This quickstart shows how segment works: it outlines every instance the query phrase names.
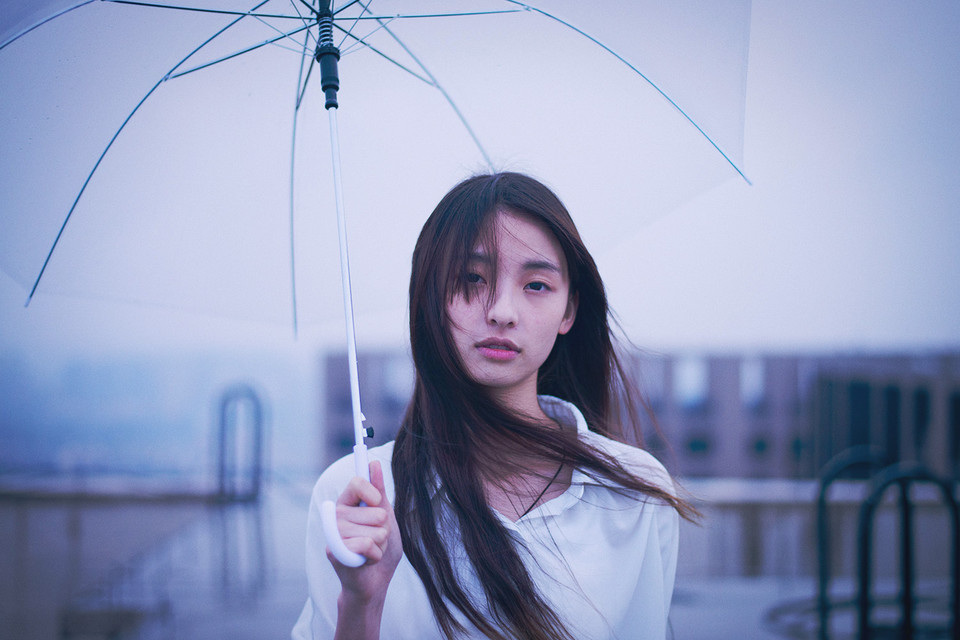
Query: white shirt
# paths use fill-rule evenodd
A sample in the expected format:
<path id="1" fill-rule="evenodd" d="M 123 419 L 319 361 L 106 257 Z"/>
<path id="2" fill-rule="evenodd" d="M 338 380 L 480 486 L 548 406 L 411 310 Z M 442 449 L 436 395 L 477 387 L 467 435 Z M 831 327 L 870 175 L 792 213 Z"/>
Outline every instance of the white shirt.
<path id="1" fill-rule="evenodd" d="M 558 497 L 543 503 L 515 523 L 501 516 L 504 526 L 527 547 L 520 552 L 538 589 L 577 639 L 664 640 L 677 560 L 679 517 L 673 508 L 653 499 L 640 500 L 617 494 L 575 469 L 569 489 Z M 292 633 L 293 640 L 322 640 L 334 637 L 340 583 L 326 556 L 319 509 L 323 501 L 336 499 L 355 472 L 351 455 L 329 466 L 315 485 L 308 514 L 306 563 L 309 597 Z M 443 640 L 422 583 L 407 559 L 403 556 L 388 588 L 381 626 L 381 637 L 386 640 Z M 547 396 L 539 396 L 540 405 L 548 415 L 570 429 L 576 426 L 581 440 L 615 456 L 629 471 L 672 492 L 673 484 L 663 466 L 648 452 L 616 442 L 588 430 L 581 412 L 572 404 Z M 465 551 L 448 541 L 451 556 L 469 594 L 483 593 L 467 563 Z M 393 503 L 394 485 L 390 466 L 393 442 L 368 450 L 370 460 L 381 460 L 387 495 Z M 484 637 L 470 625 L 470 640 Z"/>

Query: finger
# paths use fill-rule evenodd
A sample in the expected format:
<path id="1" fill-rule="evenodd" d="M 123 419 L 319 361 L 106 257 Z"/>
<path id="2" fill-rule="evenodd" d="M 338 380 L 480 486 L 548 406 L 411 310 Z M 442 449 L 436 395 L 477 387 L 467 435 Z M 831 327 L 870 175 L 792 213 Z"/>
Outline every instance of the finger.
<path id="1" fill-rule="evenodd" d="M 380 499 L 379 506 L 385 510 L 387 521 L 385 525 L 390 533 L 395 536 L 399 535 L 397 522 L 391 502 L 387 494 L 382 466 L 380 461 L 374 461 L 369 466 L 370 472 L 371 484 L 380 492 Z M 400 544 L 396 540 L 394 544 Z"/>
<path id="2" fill-rule="evenodd" d="M 339 528 L 343 541 L 348 544 L 350 540 L 357 540 L 364 541 L 369 540 L 378 546 L 382 547 L 386 542 L 390 532 L 384 527 L 373 527 L 358 525 L 351 523 L 345 523 Z"/>
<path id="3" fill-rule="evenodd" d="M 388 515 L 386 510 L 380 507 L 337 505 L 336 510 L 336 514 L 338 522 L 349 522 L 353 524 L 365 526 L 383 526 L 388 521 Z"/>
<path id="4" fill-rule="evenodd" d="M 365 557 L 371 563 L 379 562 L 383 557 L 383 550 L 372 539 L 366 538 L 355 538 L 344 541 L 345 546 L 351 551 Z M 336 566 L 341 564 L 328 546 L 326 553 L 328 560 Z"/>
<path id="5" fill-rule="evenodd" d="M 371 484 L 378 492 L 381 496 L 385 498 L 385 492 L 383 472 L 380 460 L 376 460 L 369 463 L 370 480 Z"/>
<path id="6" fill-rule="evenodd" d="M 344 490 L 337 499 L 337 504 L 341 505 L 356 506 L 362 503 L 373 506 L 378 505 L 381 499 L 381 492 L 369 482 L 359 477 L 354 477 L 348 483 Z"/>
<path id="7" fill-rule="evenodd" d="M 371 483 L 378 492 L 380 500 L 377 504 L 386 509 L 392 509 L 391 504 L 386 492 L 384 476 L 380 461 L 372 461 L 369 466 L 370 472 Z"/>

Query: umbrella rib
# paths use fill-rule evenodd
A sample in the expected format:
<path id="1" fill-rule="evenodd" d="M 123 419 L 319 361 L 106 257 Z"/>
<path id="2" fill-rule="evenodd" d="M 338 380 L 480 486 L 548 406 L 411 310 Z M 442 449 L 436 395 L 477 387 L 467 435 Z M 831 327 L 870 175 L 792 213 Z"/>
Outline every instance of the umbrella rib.
<path id="1" fill-rule="evenodd" d="M 494 171 L 494 165 L 490 157 L 464 115 L 447 91 L 443 87 L 424 64 L 420 60 L 410 49 L 381 19 L 376 20 L 391 37 L 410 57 L 427 76 L 430 80 L 429 84 L 438 90 L 444 98 L 464 127 L 483 157 L 488 167 Z M 361 1 L 360 3 L 367 11 L 367 4 Z"/>
<path id="2" fill-rule="evenodd" d="M 554 21 L 570 29 L 589 40 L 619 60 L 644 80 L 658 93 L 684 118 L 689 122 L 744 180 L 748 184 L 753 184 L 750 180 L 737 165 L 690 115 L 662 89 L 646 75 L 621 55 L 595 37 L 567 21 L 541 9 L 517 0 L 504 0 L 509 3 L 523 8 L 528 11 L 534 12 Z"/>
<path id="3" fill-rule="evenodd" d="M 270 19 L 278 19 L 303 21 L 305 17 L 301 14 L 295 15 L 257 13 L 255 9 L 250 11 L 234 11 L 148 2 L 141 0 L 102 0 L 110 3 L 156 8 L 224 15 L 234 16 L 238 18 L 251 17 L 280 34 L 276 37 L 196 67 L 171 75 L 171 79 L 179 77 L 246 53 L 267 45 L 276 43 L 311 27 L 312 22 L 290 32 L 285 32 L 265 20 Z M 263 6 L 264 2 L 256 6 Z M 228 27 L 234 26 L 232 22 Z M 299 46 L 296 51 L 300 51 Z"/>
<path id="4" fill-rule="evenodd" d="M 38 22 L 33 24 L 8 38 L 8 39 L 0 44 L 0 50 L 1 50 L 21 37 L 34 30 L 41 27 L 49 22 L 62 16 L 76 9 L 78 9 L 97 0 L 86 0 L 73 6 L 68 7 L 57 12 L 52 15 L 45 18 Z"/>
<path id="5" fill-rule="evenodd" d="M 256 19 L 265 26 L 278 33 L 281 37 L 269 42 L 263 43 L 259 46 L 266 44 L 273 44 L 287 36 L 295 34 L 296 31 L 287 33 L 270 23 L 268 19 L 294 20 L 302 22 L 306 19 L 303 14 L 292 15 L 269 13 L 259 13 L 255 11 L 238 11 L 222 10 L 181 5 L 175 5 L 139 0 L 103 0 L 110 3 L 165 9 L 242 17 L 251 17 Z M 240 55 L 254 48 L 238 52 L 234 55 Z M 200 66 L 185 73 L 205 67 Z M 308 28 L 312 26 L 312 22 L 304 26 Z M 289 50 L 299 52 L 299 48 Z M 174 78 L 184 74 L 177 74 Z"/>
<path id="6" fill-rule="evenodd" d="M 353 24 L 348 28 L 344 28 L 335 22 L 334 27 L 343 33 L 343 38 L 338 46 L 341 48 L 341 57 L 352 53 L 359 48 L 367 48 L 404 71 L 412 75 L 426 84 L 431 85 L 430 80 L 388 55 L 369 43 L 366 39 L 385 27 L 382 23 L 375 29 L 362 36 L 358 36 L 353 33 L 353 28 L 358 24 L 359 16 L 352 18 Z M 360 2 L 360 0 L 354 0 L 338 10 L 338 13 L 351 6 Z M 344 43 L 348 38 L 353 39 L 354 43 L 345 49 L 342 48 Z"/>
<path id="7" fill-rule="evenodd" d="M 316 10 L 305 1 L 307 0 L 299 0 L 299 3 L 303 4 L 311 13 L 311 20 L 315 20 L 315 16 Z M 302 19 L 306 19 L 297 6 L 297 0 L 290 0 L 291 7 L 298 15 Z M 309 30 L 304 42 L 303 49 L 305 51 L 311 40 L 310 36 L 311 32 Z M 316 43 L 316 37 L 311 39 Z"/>
<path id="8" fill-rule="evenodd" d="M 367 47 L 382 56 L 389 59 L 389 56 L 376 49 L 373 45 L 369 44 L 368 39 L 383 28 L 383 23 L 375 29 L 366 33 L 362 36 L 358 36 L 353 33 L 353 28 L 359 23 L 355 19 L 350 28 L 346 29 L 336 24 L 334 26 L 345 34 L 341 43 L 341 47 L 347 38 L 351 38 L 355 41 L 346 49 L 341 51 L 341 55 L 346 55 L 360 48 Z M 417 74 L 400 63 L 391 59 L 397 65 L 420 78 L 429 84 L 429 81 Z M 394 20 L 391 17 L 390 21 Z"/>
<path id="9" fill-rule="evenodd" d="M 524 11 L 520 9 L 514 9 L 512 10 L 497 10 L 483 11 L 461 12 L 443 13 L 409 14 L 373 15 L 361 16 L 356 16 L 355 20 L 372 20 L 376 21 L 383 20 L 425 18 L 464 17 L 486 15 L 496 15 L 518 13 L 523 13 Z"/>
<path id="10" fill-rule="evenodd" d="M 215 59 L 199 65 L 174 74 L 170 74 L 167 79 L 175 79 L 189 74 L 212 66 L 274 43 L 310 29 L 312 25 L 308 24 L 288 32 L 283 32 L 279 35 L 275 37 Z M 242 14 L 237 20 L 247 17 L 247 14 Z M 235 22 L 230 25 L 231 27 Z"/>
<path id="11" fill-rule="evenodd" d="M 244 15 L 238 17 L 220 29 L 184 57 L 157 81 L 140 100 L 127 116 L 113 135 L 96 161 L 84 181 L 64 219 L 45 258 L 28 296 L 25 306 L 29 306 L 47 269 L 54 253 L 75 210 L 87 187 L 104 159 L 129 122 L 142 106 L 164 82 L 170 79 L 172 73 L 188 59 L 208 44 L 231 28 L 246 16 Z M 266 4 L 269 0 L 263 0 L 254 6 L 254 10 Z"/>
<path id="12" fill-rule="evenodd" d="M 298 87 L 298 94 L 295 106 L 296 109 L 299 109 L 305 94 L 312 71 L 315 65 L 315 61 L 311 56 L 311 62 L 307 70 L 306 76 L 302 77 L 302 81 Z M 306 53 L 306 49 L 304 49 L 304 53 Z M 302 67 L 301 69 L 301 75 L 302 73 Z"/>
<path id="13" fill-rule="evenodd" d="M 358 17 L 355 17 L 352 24 L 349 29 L 341 29 L 344 33 L 344 37 L 337 46 L 342 49 L 344 43 L 348 36 L 352 35 L 353 30 L 357 25 L 359 21 Z M 359 1 L 360 0 L 353 0 L 334 12 L 334 16 L 336 19 L 336 15 Z M 344 51 L 341 51 L 341 55 L 343 55 Z M 358 42 L 362 42 L 362 40 L 358 40 Z M 372 34 L 367 34 L 368 36 Z"/>
<path id="14" fill-rule="evenodd" d="M 429 84 L 430 82 L 388 56 L 375 49 L 364 40 L 383 28 L 384 24 L 380 21 L 392 21 L 398 19 L 423 18 L 456 17 L 518 13 L 523 11 L 519 9 L 505 10 L 444 13 L 416 14 L 399 14 L 378 16 L 374 15 L 364 15 L 363 12 L 352 17 L 353 25 L 348 29 L 335 25 L 345 35 L 338 46 L 342 47 L 347 38 L 351 37 L 356 41 L 345 51 L 341 51 L 341 56 L 350 53 L 353 47 L 360 45 L 371 48 L 377 53 L 395 64 L 402 69 L 414 75 Z M 381 24 L 378 28 L 360 37 L 353 34 L 353 29 L 360 20 L 374 20 Z M 348 8 L 356 4 L 361 4 L 365 12 L 369 12 L 369 7 L 362 4 L 361 0 L 352 0 L 345 5 L 333 12 L 335 16 L 341 13 Z"/>
<path id="15" fill-rule="evenodd" d="M 359 0 L 352 0 L 344 5 L 337 9 L 333 10 L 334 17 L 355 4 L 359 3 Z M 305 2 L 305 0 L 300 0 L 301 2 Z"/>
<path id="16" fill-rule="evenodd" d="M 292 128 L 290 162 L 289 218 L 290 267 L 291 281 L 293 331 L 295 338 L 298 334 L 298 312 L 296 274 L 295 219 L 295 170 L 297 129 L 300 105 L 314 64 L 314 58 L 310 55 L 310 63 L 304 75 L 304 62 L 307 56 L 308 47 L 310 40 L 309 31 L 304 36 L 304 45 L 301 57 L 298 78 L 297 94 L 293 116 Z"/>
<path id="17" fill-rule="evenodd" d="M 284 31 L 267 21 L 263 16 L 256 14 L 251 14 L 252 17 L 269 29 L 284 37 L 288 37 Z M 281 48 L 299 53 L 303 51 L 307 45 L 306 41 L 303 46 L 297 45 L 296 50 L 288 46 L 278 45 L 279 48 Z M 307 19 L 303 15 L 298 13 L 297 19 L 304 23 L 304 24 L 308 29 L 307 33 L 309 34 L 309 27 L 313 25 L 314 21 L 307 22 Z"/>
<path id="18" fill-rule="evenodd" d="M 352 34 L 335 24 L 334 27 L 344 32 L 345 36 L 351 38 L 355 41 L 355 45 L 361 45 L 378 55 L 419 80 L 430 86 L 435 86 L 431 79 L 420 74 L 414 70 L 398 61 L 367 42 L 363 37 Z M 353 52 L 352 46 L 348 48 L 347 52 Z M 342 53 L 341 55 L 347 55 Z"/>
<path id="19" fill-rule="evenodd" d="M 290 20 L 302 20 L 302 16 L 287 15 L 281 14 L 264 14 L 253 11 L 235 11 L 214 9 L 181 5 L 173 5 L 155 2 L 148 2 L 140 0 L 102 0 L 111 3 L 165 9 L 234 16 L 239 17 L 253 17 Z"/>
<path id="20" fill-rule="evenodd" d="M 458 17 L 482 15 L 489 15 L 511 13 L 519 13 L 524 11 L 523 9 L 495 10 L 441 13 L 415 14 L 399 14 L 379 16 L 373 15 L 369 10 L 368 5 L 363 5 L 362 0 L 353 0 L 333 11 L 335 17 L 348 8 L 356 4 L 360 4 L 365 11 L 353 18 L 356 20 L 373 20 L 403 18 L 426 18 L 449 17 Z M 363 13 L 371 13 L 371 15 L 363 15 Z M 299 1 L 306 4 L 305 0 Z"/>

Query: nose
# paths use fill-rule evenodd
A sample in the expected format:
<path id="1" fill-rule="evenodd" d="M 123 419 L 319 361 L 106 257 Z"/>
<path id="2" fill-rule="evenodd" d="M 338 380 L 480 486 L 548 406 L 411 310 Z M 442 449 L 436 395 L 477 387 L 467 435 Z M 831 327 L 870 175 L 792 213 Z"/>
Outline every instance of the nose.
<path id="1" fill-rule="evenodd" d="M 518 313 L 516 301 L 513 294 L 505 287 L 498 287 L 493 299 L 486 313 L 488 324 L 501 327 L 512 327 L 516 325 L 518 320 Z"/>

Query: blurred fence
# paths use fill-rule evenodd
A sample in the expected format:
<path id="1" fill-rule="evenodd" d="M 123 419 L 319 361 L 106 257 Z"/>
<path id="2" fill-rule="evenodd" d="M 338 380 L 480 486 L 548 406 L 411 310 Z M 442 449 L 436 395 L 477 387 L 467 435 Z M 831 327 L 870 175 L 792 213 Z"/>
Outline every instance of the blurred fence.
<path id="1" fill-rule="evenodd" d="M 683 522 L 681 529 L 681 547 L 678 570 L 679 577 L 751 577 L 814 578 L 817 574 L 816 501 L 818 487 L 816 481 L 718 479 L 691 480 L 685 486 L 704 516 L 699 525 Z M 868 483 L 864 481 L 837 481 L 832 489 L 828 508 L 831 521 L 831 575 L 852 580 L 856 573 L 857 551 L 857 525 L 861 502 L 867 497 Z M 917 487 L 914 491 L 917 551 L 916 566 L 917 576 L 946 579 L 949 565 L 944 560 L 950 547 L 948 517 L 937 492 L 930 487 Z M 898 570 L 897 542 L 898 526 L 895 497 L 889 496 L 878 508 L 875 529 L 875 575 L 879 578 L 893 578 Z"/>

